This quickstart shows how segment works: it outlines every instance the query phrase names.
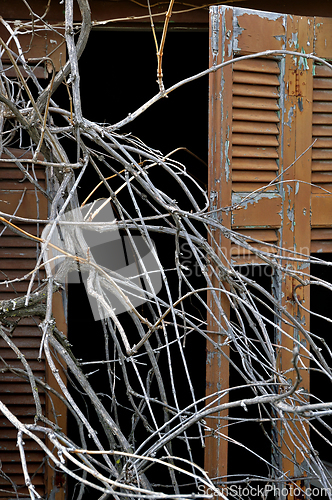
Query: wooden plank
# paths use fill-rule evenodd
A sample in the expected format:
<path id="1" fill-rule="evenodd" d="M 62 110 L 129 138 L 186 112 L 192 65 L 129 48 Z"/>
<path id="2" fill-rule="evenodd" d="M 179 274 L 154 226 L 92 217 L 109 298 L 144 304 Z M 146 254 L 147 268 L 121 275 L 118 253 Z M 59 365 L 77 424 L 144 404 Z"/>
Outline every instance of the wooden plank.
<path id="1" fill-rule="evenodd" d="M 284 172 L 283 197 L 284 201 L 282 210 L 283 220 L 282 238 L 280 244 L 283 248 L 304 253 L 310 256 L 311 236 L 310 220 L 311 176 L 311 148 L 295 162 L 293 161 L 309 147 L 312 141 L 312 73 L 312 62 L 309 60 L 305 76 L 306 80 L 306 93 L 304 106 L 299 97 L 286 92 L 284 108 L 284 117 L 288 117 L 287 126 L 283 127 L 284 134 L 282 159 Z M 294 383 L 296 379 L 296 373 L 292 361 L 294 348 L 300 346 L 302 387 L 305 395 L 310 389 L 309 364 L 307 353 L 303 350 L 301 346 L 309 347 L 302 333 L 285 321 L 282 325 L 284 334 L 277 333 L 276 343 L 280 345 L 277 361 L 278 370 L 281 375 L 279 381 L 290 380 Z M 276 453 L 276 461 L 280 464 L 282 471 L 286 473 L 290 480 L 304 475 L 304 471 L 299 468 L 303 462 L 305 457 L 298 450 L 302 448 L 303 434 L 303 428 L 297 428 L 296 419 L 288 420 L 290 430 L 286 431 L 282 423 L 277 424 L 278 432 L 278 448 L 281 453 Z M 304 47 L 305 52 L 311 53 L 313 49 L 313 34 L 314 22 L 312 18 L 289 16 L 287 22 L 287 38 L 290 45 L 294 39 L 294 34 L 297 34 L 297 43 L 300 51 Z M 309 329 L 309 314 L 299 308 L 293 297 L 294 288 L 299 285 L 299 281 L 288 275 L 283 277 L 281 285 L 281 304 L 292 317 L 301 317 L 304 327 Z M 296 292 L 299 300 L 306 308 L 310 308 L 310 296 L 308 287 L 297 287 Z M 309 272 L 309 265 L 304 266 L 296 262 L 288 262 L 287 266 L 297 271 Z M 294 59 L 286 55 L 285 77 L 294 70 Z M 287 498 L 291 500 L 295 496 L 290 492 Z M 309 428 L 305 424 L 305 432 L 309 435 Z M 294 183 L 294 179 L 304 182 Z M 283 253 L 287 257 L 287 250 Z"/>
<path id="2" fill-rule="evenodd" d="M 209 86 L 210 90 L 209 101 L 209 188 L 211 210 L 231 205 L 231 179 L 232 173 L 229 146 L 232 140 L 232 74 L 234 68 L 230 65 L 217 72 L 210 74 Z M 220 324 L 227 329 L 219 308 L 211 291 L 207 293 L 207 302 L 211 311 L 207 318 L 211 339 L 219 346 L 218 350 L 208 341 L 206 347 L 207 352 L 206 365 L 206 396 L 228 389 L 229 385 L 229 365 L 224 356 L 229 357 L 229 346 L 224 346 L 225 336 L 220 329 Z M 228 457 L 228 445 L 227 441 L 228 431 L 227 419 L 228 413 L 224 411 L 206 419 L 207 425 L 211 430 L 206 432 L 205 443 L 204 467 L 211 478 L 227 477 Z M 232 58 L 233 10 L 229 7 L 211 7 L 210 26 L 210 66 Z M 209 240 L 226 266 L 230 257 L 230 240 L 224 237 L 220 231 L 213 231 Z M 230 306 L 225 294 L 219 294 L 218 298 L 225 315 L 229 316 Z M 224 213 L 222 222 L 225 227 L 231 228 L 231 213 Z M 220 284 L 216 276 L 211 275 L 212 286 L 219 288 Z M 216 46 L 212 42 L 212 33 L 218 37 Z M 221 400 L 228 403 L 228 394 Z M 212 400 L 208 398 L 206 404 L 210 403 L 217 398 Z M 229 38 L 225 36 L 226 32 L 230 34 Z M 224 255 L 219 251 L 222 247 Z M 214 320 L 213 316 L 217 318 L 218 322 Z M 216 429 L 222 429 L 221 433 Z M 217 399 L 216 404 L 221 402 Z"/>

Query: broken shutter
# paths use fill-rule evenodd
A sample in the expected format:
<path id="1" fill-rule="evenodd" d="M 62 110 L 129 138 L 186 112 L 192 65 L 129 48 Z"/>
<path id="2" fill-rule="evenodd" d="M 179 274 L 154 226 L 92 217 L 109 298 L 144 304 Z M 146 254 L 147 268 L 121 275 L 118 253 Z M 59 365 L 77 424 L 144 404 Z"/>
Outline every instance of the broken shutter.
<path id="1" fill-rule="evenodd" d="M 230 206 L 230 212 L 221 212 L 223 225 L 247 236 L 250 243 L 257 251 L 261 249 L 274 253 L 280 250 L 267 245 L 272 243 L 291 251 L 296 251 L 306 255 L 313 252 L 332 252 L 332 198 L 329 192 L 332 186 L 332 70 L 301 57 L 275 55 L 238 61 L 210 75 L 209 162 L 209 185 L 212 209 Z M 331 19 L 293 16 L 222 6 L 210 8 L 210 66 L 238 57 L 268 50 L 287 50 L 316 55 L 323 58 L 332 59 Z M 206 462 L 208 470 L 214 477 L 224 476 L 227 471 L 227 440 L 216 444 L 216 438 L 208 437 L 206 441 Z M 208 352 L 207 377 L 207 395 L 228 386 L 227 364 L 223 358 L 221 365 L 217 352 Z M 219 242 L 234 265 L 265 263 L 258 254 L 232 244 L 220 234 Z M 294 445 L 279 433 L 279 442 L 275 443 L 280 467 L 295 478 L 293 461 Z M 294 329 L 286 326 L 289 337 L 282 335 L 275 341 L 287 349 L 280 349 L 279 366 L 282 371 L 291 366 Z M 298 312 L 293 297 L 295 282 L 287 276 L 280 284 L 279 295 L 283 304 L 294 317 Z M 297 298 L 309 309 L 309 293 L 305 286 Z M 309 390 L 309 371 L 303 371 L 302 388 Z M 224 435 L 225 421 L 211 420 L 208 425 L 216 427 L 222 424 Z M 302 313 L 304 325 L 309 328 L 309 316 Z M 300 272 L 300 264 L 293 262 L 294 269 Z M 223 336 L 219 335 L 219 344 L 223 343 Z M 305 274 L 310 269 L 301 267 Z"/>

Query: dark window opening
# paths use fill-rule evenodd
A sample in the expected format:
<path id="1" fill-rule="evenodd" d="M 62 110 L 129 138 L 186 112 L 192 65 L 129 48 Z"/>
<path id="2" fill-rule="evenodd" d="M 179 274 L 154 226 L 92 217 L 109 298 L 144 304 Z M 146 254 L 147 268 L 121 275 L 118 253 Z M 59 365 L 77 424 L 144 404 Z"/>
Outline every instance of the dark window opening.
<path id="1" fill-rule="evenodd" d="M 152 34 L 148 32 L 95 31 L 91 34 L 87 47 L 80 61 L 81 88 L 83 115 L 90 120 L 102 123 L 115 123 L 125 117 L 158 92 L 156 80 L 156 58 Z M 208 120 L 208 79 L 205 77 L 182 87 L 154 105 L 133 122 L 120 131 L 129 133 L 166 155 L 178 148 L 183 148 L 171 155 L 175 160 L 182 162 L 203 188 L 207 188 Z M 85 361 L 92 361 L 105 358 L 105 339 L 101 321 L 94 321 L 83 283 L 69 285 L 69 305 L 68 309 L 69 337 L 75 356 Z M 208 67 L 208 32 L 173 32 L 167 33 L 163 64 L 165 88 Z M 106 365 L 84 365 L 84 373 L 92 372 L 89 379 L 105 406 L 120 423 L 121 428 L 126 436 L 131 428 L 133 414 L 128 409 L 128 398 L 120 369 L 116 374 L 117 394 L 119 405 L 117 414 L 113 410 Z M 203 397 L 205 393 L 205 340 L 197 334 L 194 342 L 187 342 L 187 358 L 197 396 Z M 168 236 L 155 234 L 154 241 L 165 269 L 174 268 L 174 249 Z M 175 183 L 170 176 L 163 178 L 156 169 L 151 174 L 153 181 L 165 192 L 184 205 Z M 104 435 L 93 409 L 86 404 L 85 395 L 74 389 L 72 393 L 91 423 L 97 428 L 99 438 Z M 80 202 L 84 201 L 92 189 L 100 180 L 91 167 L 84 176 L 78 193 Z M 185 264 L 197 288 L 205 286 L 205 282 L 190 256 Z M 202 467 L 204 450 L 197 438 L 191 442 L 193 460 Z M 166 472 L 154 466 L 151 482 L 157 484 L 169 482 L 169 478 L 162 477 Z M 192 314 L 204 316 L 206 311 L 201 311 L 199 301 L 194 298 L 189 301 Z M 69 433 L 74 439 L 78 438 L 78 429 L 74 420 L 69 414 Z M 159 369 L 167 368 L 168 359 L 164 348 L 158 359 Z M 184 379 L 183 369 L 175 363 L 174 372 L 177 384 Z M 173 453 L 181 456 L 184 443 L 180 439 L 173 444 Z M 141 441 L 148 433 L 140 421 L 135 431 Z M 90 200 L 108 196 L 108 191 L 102 185 Z M 169 273 L 170 289 L 177 289 L 177 273 Z M 121 320 L 129 332 L 131 319 L 122 312 Z M 86 490 L 84 498 L 99 498 L 99 493 Z M 69 498 L 78 486 L 70 479 Z M 187 395 L 180 392 L 181 406 L 185 406 Z M 141 314 L 149 314 L 147 307 L 144 303 L 140 308 Z M 113 346 L 110 338 L 109 357 L 113 359 Z M 157 392 L 156 381 L 151 383 L 151 392 Z M 66 102 L 66 90 L 61 88 L 61 98 Z M 185 260 L 187 247 L 183 246 L 182 251 Z M 170 391 L 169 382 L 165 380 L 166 388 Z M 159 295 L 166 298 L 163 288 Z M 128 210 L 132 209 L 128 196 Z M 74 148 L 71 153 L 74 157 L 76 153 Z M 116 178 L 113 186 L 118 187 Z M 170 328 L 170 336 L 175 335 Z M 117 389 L 123 387 L 122 393 Z"/>

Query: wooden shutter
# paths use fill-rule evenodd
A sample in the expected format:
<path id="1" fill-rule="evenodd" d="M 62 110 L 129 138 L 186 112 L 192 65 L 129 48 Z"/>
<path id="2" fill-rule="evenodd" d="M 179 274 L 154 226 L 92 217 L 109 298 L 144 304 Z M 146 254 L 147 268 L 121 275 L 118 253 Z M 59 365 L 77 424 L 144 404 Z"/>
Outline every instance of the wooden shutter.
<path id="1" fill-rule="evenodd" d="M 20 217 L 35 219 L 47 219 L 48 207 L 46 196 L 36 189 L 14 163 L 7 163 L 0 160 L 0 210 L 8 214 L 14 214 Z M 22 362 L 4 340 L 0 338 L 0 399 L 23 424 L 34 423 L 36 410 L 30 384 L 9 369 L 11 368 L 24 369 Z M 17 431 L 4 416 L 0 413 L 0 498 L 17 498 L 11 481 L 18 487 L 17 492 L 21 498 L 30 498 L 24 481 L 17 441 Z M 12 232 L 1 223 L 0 228 L 0 282 L 4 282 L 24 277 L 34 268 L 38 251 L 36 243 Z M 22 318 L 13 332 L 11 339 L 25 357 L 33 372 L 34 376 L 53 385 L 50 375 L 47 371 L 44 360 L 38 361 L 38 357 L 41 338 L 41 331 L 38 326 L 40 318 Z M 48 495 L 54 486 L 54 472 L 49 469 L 43 452 L 33 440 L 25 436 L 24 438 L 28 470 L 39 494 L 43 497 L 48 489 Z M 23 160 L 32 157 L 24 151 L 12 148 L 9 155 L 3 154 L 2 159 L 8 159 L 14 155 L 37 181 L 42 188 L 46 189 L 45 167 L 35 166 L 33 172 Z M 0 285 L 0 300 L 10 300 L 26 294 L 30 277 L 25 277 L 22 281 Z M 55 405 L 56 410 L 62 416 L 58 422 L 60 426 L 65 427 L 66 412 L 56 399 L 51 403 L 47 400 L 42 388 L 38 387 L 43 414 L 54 421 L 51 405 Z M 14 224 L 33 235 L 41 236 L 42 226 L 37 224 L 29 224 L 11 220 Z M 59 319 L 62 315 L 62 303 L 56 298 L 55 314 Z M 42 270 L 35 278 L 34 289 L 45 276 Z M 58 325 L 60 329 L 64 328 L 63 322 Z M 57 500 L 64 497 L 56 496 Z"/>
<path id="2" fill-rule="evenodd" d="M 2 338 L 0 344 L 0 354 L 3 359 L 0 366 L 0 393 L 1 401 L 24 423 L 33 423 L 35 414 L 35 407 L 30 384 L 20 377 L 6 369 L 6 364 L 14 368 L 25 369 L 15 353 Z M 0 208 L 2 212 L 15 214 L 22 217 L 36 218 L 37 214 L 36 205 L 36 196 L 33 185 L 27 179 L 23 180 L 25 175 L 13 164 L 0 162 L 1 173 L 0 188 Z M 0 280 L 3 281 L 21 278 L 34 268 L 36 257 L 36 245 L 33 241 L 20 237 L 1 224 L 0 229 L 0 249 L 1 267 Z M 19 488 L 18 493 L 26 492 L 17 443 L 17 431 L 4 416 L 0 416 L 0 459 L 2 465 L 0 479 L 1 497 L 15 497 L 15 492 L 11 484 L 3 474 L 7 475 Z M 12 340 L 29 362 L 35 376 L 45 380 L 45 361 L 37 361 L 41 334 L 38 325 L 39 320 L 35 318 L 27 318 L 21 320 L 14 331 Z M 38 485 L 37 491 L 43 496 L 45 492 L 44 483 L 45 466 L 40 466 L 43 462 L 44 455 L 37 445 L 30 439 L 25 439 L 30 473 L 35 473 L 35 484 Z M 4 284 L 0 285 L 0 300 L 6 300 L 13 299 L 24 294 L 28 286 L 28 278 L 22 281 L 8 285 Z M 39 191 L 40 214 L 47 215 L 47 201 Z M 35 173 L 41 185 L 45 187 L 45 171 L 38 168 Z M 24 230 L 36 235 L 36 225 L 24 224 Z M 25 152 L 18 150 L 10 150 L 19 158 Z M 45 395 L 40 391 L 41 401 L 45 409 Z M 8 154 L 2 157 L 9 159 Z"/>
<path id="3" fill-rule="evenodd" d="M 330 193 L 332 186 L 332 71 L 307 59 L 290 56 L 276 56 L 241 60 L 210 75 L 209 178 L 211 208 L 232 206 L 230 213 L 223 212 L 223 225 L 259 241 L 251 246 L 261 249 L 272 243 L 291 251 L 297 251 L 307 255 L 313 252 L 332 252 L 332 198 Z M 267 50 L 290 50 L 332 59 L 331 19 L 294 16 L 221 6 L 210 9 L 210 65 L 218 64 L 234 58 Z M 207 438 L 206 463 L 212 476 L 223 476 L 227 471 L 227 445 L 225 439 L 217 448 L 212 438 Z M 207 395 L 217 387 L 221 390 L 229 384 L 224 360 L 220 371 L 216 352 L 209 352 L 207 375 Z M 295 479 L 293 457 L 301 463 L 302 458 L 293 456 L 294 446 L 284 433 L 275 446 L 283 454 L 275 457 L 281 468 Z M 219 241 L 234 265 L 264 263 L 260 257 L 227 242 L 220 236 Z M 284 349 L 280 349 L 278 364 L 281 371 L 291 367 L 294 329 L 285 325 L 284 330 L 290 335 L 282 335 L 275 339 Z M 282 304 L 293 317 L 299 313 L 293 299 L 293 292 L 297 282 L 286 276 L 278 285 Z M 309 371 L 302 370 L 302 388 L 309 390 Z M 304 287 L 299 298 L 309 308 L 309 291 Z M 309 268 L 294 262 L 292 266 L 297 271 L 308 272 Z M 208 423 L 216 427 L 221 424 L 224 432 L 226 422 L 215 420 Z M 309 329 L 309 315 L 302 312 L 303 322 Z M 268 248 L 272 253 L 279 250 Z"/>

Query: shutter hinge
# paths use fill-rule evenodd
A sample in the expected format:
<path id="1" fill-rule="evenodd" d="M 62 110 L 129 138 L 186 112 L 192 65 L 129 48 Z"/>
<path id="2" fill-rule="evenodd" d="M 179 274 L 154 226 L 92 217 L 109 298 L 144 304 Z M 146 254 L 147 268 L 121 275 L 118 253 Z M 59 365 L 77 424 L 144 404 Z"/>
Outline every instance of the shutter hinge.
<path id="1" fill-rule="evenodd" d="M 290 69 L 289 73 L 288 84 L 288 96 L 304 97 L 306 96 L 307 76 L 308 71 L 301 69 Z"/>

